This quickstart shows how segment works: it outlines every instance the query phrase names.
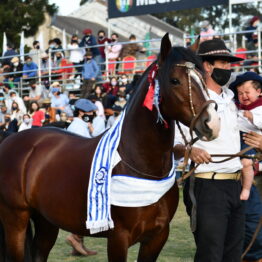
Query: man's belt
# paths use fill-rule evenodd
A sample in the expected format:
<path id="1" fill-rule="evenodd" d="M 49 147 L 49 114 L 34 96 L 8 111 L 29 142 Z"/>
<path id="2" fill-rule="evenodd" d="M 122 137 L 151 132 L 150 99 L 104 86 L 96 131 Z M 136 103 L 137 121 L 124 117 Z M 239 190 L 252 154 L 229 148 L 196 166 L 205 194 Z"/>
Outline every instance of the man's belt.
<path id="1" fill-rule="evenodd" d="M 236 180 L 240 180 L 241 176 L 241 172 L 239 170 L 238 172 L 232 173 L 221 173 L 211 172 L 199 173 L 195 173 L 195 177 L 198 178 L 208 179 L 221 180 L 229 180 L 227 179 Z"/>

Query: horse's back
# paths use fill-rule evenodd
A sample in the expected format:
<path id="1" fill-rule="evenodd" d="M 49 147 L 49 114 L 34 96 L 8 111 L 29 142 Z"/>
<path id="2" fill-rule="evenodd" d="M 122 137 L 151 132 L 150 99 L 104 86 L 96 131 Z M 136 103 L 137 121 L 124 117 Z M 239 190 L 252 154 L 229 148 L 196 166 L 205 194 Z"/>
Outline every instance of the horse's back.
<path id="1" fill-rule="evenodd" d="M 70 215 L 68 212 L 76 211 L 83 213 L 78 211 L 85 207 L 80 205 L 86 197 L 86 193 L 88 185 L 89 173 L 94 152 L 99 139 L 88 139 L 66 132 L 58 130 L 54 128 L 43 128 L 27 130 L 9 137 L 0 145 L 0 198 L 4 199 L 8 205 L 20 208 L 32 208 L 37 210 L 41 213 Z M 50 217 L 50 220 L 60 220 L 59 215 L 56 217 Z"/>

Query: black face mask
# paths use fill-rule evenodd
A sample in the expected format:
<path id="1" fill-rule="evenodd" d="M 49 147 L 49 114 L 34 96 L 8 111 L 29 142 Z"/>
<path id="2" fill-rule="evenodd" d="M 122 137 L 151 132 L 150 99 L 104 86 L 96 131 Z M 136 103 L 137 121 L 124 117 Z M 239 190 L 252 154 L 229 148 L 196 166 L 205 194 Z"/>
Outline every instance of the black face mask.
<path id="1" fill-rule="evenodd" d="M 13 112 L 15 110 L 17 110 L 17 108 L 18 107 L 14 106 L 12 108 Z"/>
<path id="2" fill-rule="evenodd" d="M 229 80 L 231 75 L 231 70 L 216 68 L 215 67 L 211 76 L 212 78 L 218 85 L 223 86 L 228 83 Z"/>
<path id="3" fill-rule="evenodd" d="M 86 114 L 82 116 L 83 121 L 88 122 L 92 122 L 94 117 L 94 115 L 88 115 Z"/>
<path id="4" fill-rule="evenodd" d="M 7 117 L 5 118 L 5 122 L 10 122 L 11 118 Z"/>

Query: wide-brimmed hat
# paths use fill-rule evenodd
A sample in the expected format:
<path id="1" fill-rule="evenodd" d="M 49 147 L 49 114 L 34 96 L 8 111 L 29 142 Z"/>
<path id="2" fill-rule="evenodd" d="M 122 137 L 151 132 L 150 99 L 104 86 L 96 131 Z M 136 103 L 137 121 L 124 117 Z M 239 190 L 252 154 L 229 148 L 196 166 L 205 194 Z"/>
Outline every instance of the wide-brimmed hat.
<path id="1" fill-rule="evenodd" d="M 74 107 L 85 112 L 96 111 L 98 109 L 96 105 L 94 103 L 87 99 L 82 98 L 82 99 L 77 100 L 74 106 L 76 106 Z"/>
<path id="2" fill-rule="evenodd" d="M 234 89 L 238 86 L 247 81 L 253 80 L 256 81 L 260 82 L 262 85 L 262 77 L 256 73 L 254 72 L 246 72 L 243 74 L 241 74 L 237 76 L 235 81 L 230 84 L 230 88 L 233 89 Z"/>
<path id="3" fill-rule="evenodd" d="M 55 87 L 60 86 L 60 83 L 57 81 L 53 82 L 53 84 L 52 82 L 51 87 Z"/>
<path id="4" fill-rule="evenodd" d="M 201 43 L 198 51 L 198 55 L 203 58 L 218 59 L 225 60 L 231 62 L 235 62 L 245 60 L 243 59 L 232 55 L 230 51 L 226 46 L 223 40 L 219 39 L 211 39 L 213 40 L 208 40 Z"/>

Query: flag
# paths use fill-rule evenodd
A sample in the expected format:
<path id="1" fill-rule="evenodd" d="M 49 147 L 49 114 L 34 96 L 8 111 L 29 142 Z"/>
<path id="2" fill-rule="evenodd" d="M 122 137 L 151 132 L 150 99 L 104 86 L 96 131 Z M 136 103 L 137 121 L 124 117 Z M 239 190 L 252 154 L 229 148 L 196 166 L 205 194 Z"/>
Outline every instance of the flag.
<path id="1" fill-rule="evenodd" d="M 3 51 L 2 56 L 4 56 L 4 54 L 7 50 L 7 41 L 6 34 L 4 31 L 3 36 L 3 50 L 2 48 Z"/>
<path id="2" fill-rule="evenodd" d="M 63 50 L 64 49 L 68 48 L 67 47 L 66 34 L 66 32 L 64 28 L 63 30 L 62 43 Z"/>
<path id="3" fill-rule="evenodd" d="M 24 31 L 22 31 L 20 35 L 20 59 L 23 63 L 24 61 L 24 50 L 25 42 L 24 35 Z"/>

